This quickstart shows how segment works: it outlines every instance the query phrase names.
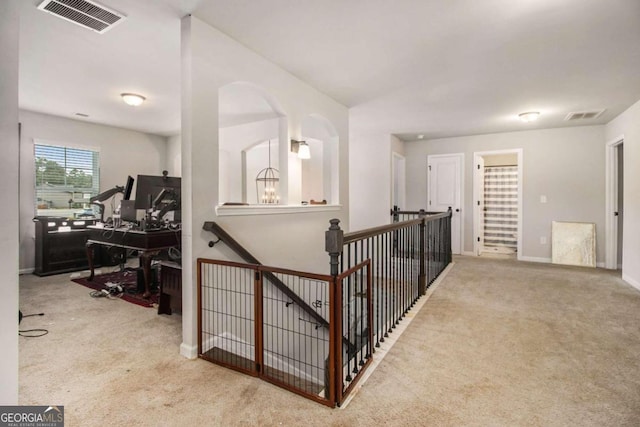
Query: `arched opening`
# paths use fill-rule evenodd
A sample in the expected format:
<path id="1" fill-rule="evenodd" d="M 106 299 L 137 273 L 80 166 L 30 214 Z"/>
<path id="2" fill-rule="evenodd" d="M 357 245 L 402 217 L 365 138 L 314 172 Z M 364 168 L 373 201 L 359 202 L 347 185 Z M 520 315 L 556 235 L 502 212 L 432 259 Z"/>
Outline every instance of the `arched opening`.
<path id="1" fill-rule="evenodd" d="M 256 178 L 259 171 L 269 166 L 269 151 L 265 148 L 271 140 L 271 166 L 275 168 L 286 163 L 282 161 L 282 157 L 288 154 L 280 148 L 287 145 L 282 142 L 287 140 L 287 129 L 286 118 L 275 99 L 258 86 L 247 82 L 234 82 L 219 89 L 219 204 L 230 203 L 258 204 L 260 200 L 256 194 Z M 280 202 L 286 201 L 286 171 L 281 171 L 281 179 L 277 196 Z"/>
<path id="2" fill-rule="evenodd" d="M 325 117 L 315 114 L 311 114 L 303 119 L 301 126 L 302 139 L 308 144 L 310 151 L 310 159 L 301 160 L 300 175 L 301 201 L 324 201 L 328 204 L 339 204 L 338 182 L 339 178 L 339 162 L 338 156 L 339 140 L 337 132 L 332 124 Z"/>

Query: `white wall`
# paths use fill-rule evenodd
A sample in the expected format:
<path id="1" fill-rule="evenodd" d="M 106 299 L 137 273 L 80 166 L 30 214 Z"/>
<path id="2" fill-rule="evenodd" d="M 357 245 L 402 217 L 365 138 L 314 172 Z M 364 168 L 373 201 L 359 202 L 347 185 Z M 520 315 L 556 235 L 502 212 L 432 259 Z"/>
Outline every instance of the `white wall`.
<path id="1" fill-rule="evenodd" d="M 0 139 L 2 154 L 0 164 L 0 192 L 5 209 L 0 226 L 0 245 L 3 249 L 3 254 L 0 258 L 0 326 L 0 346 L 2 350 L 2 360 L 0 364 L 0 405 L 16 405 L 18 401 L 18 323 L 17 319 L 18 305 L 18 238 L 19 216 L 18 208 L 19 162 L 18 119 L 18 37 L 19 23 L 18 0 L 0 1 L 0 77 Z"/>
<path id="2" fill-rule="evenodd" d="M 465 237 L 463 250 L 470 253 L 473 249 L 472 169 L 473 152 L 518 148 L 523 148 L 523 244 L 522 257 L 535 260 L 549 261 L 551 257 L 551 244 L 540 244 L 540 237 L 547 237 L 547 242 L 551 242 L 551 221 L 572 221 L 596 223 L 597 241 L 597 262 L 604 262 L 604 208 L 605 200 L 604 125 L 515 132 L 410 142 L 404 144 L 407 161 L 407 196 L 409 209 L 418 209 L 426 207 L 427 183 L 426 161 L 429 154 L 465 153 L 465 190 L 463 208 Z M 539 203 L 542 195 L 547 196 L 548 204 Z"/>
<path id="3" fill-rule="evenodd" d="M 349 167 L 350 230 L 359 230 L 390 223 L 391 196 L 390 192 L 391 178 L 391 146 L 389 135 L 377 132 L 371 132 L 359 129 L 362 120 L 354 111 L 357 107 L 350 110 L 351 125 L 350 136 L 350 147 L 351 159 Z"/>
<path id="4" fill-rule="evenodd" d="M 606 125 L 606 142 L 610 141 L 624 134 L 624 192 L 623 245 L 622 274 L 624 280 L 640 289 L 640 265 L 638 261 L 640 254 L 640 206 L 640 164 L 640 100 L 623 113 Z M 601 154 L 604 160 L 604 153 Z"/>
<path id="5" fill-rule="evenodd" d="M 324 176 L 323 175 L 325 169 L 324 165 L 328 162 L 324 161 L 325 153 L 323 141 L 312 139 L 306 139 L 311 155 L 310 159 L 301 160 L 302 198 L 303 201 L 311 201 L 309 200 L 321 201 L 324 199 L 331 203 L 330 193 L 325 194 Z M 328 146 L 327 155 L 331 154 Z M 325 178 L 330 179 L 330 176 Z"/>
<path id="6" fill-rule="evenodd" d="M 20 148 L 20 270 L 28 270 L 35 268 L 35 229 L 32 220 L 35 215 L 35 176 L 33 147 L 34 139 L 67 145 L 100 150 L 100 192 L 118 185 L 125 185 L 128 174 L 135 178 L 139 174 L 160 175 L 167 166 L 167 138 L 129 130 L 21 110 L 20 119 L 22 126 L 22 134 Z M 105 203 L 105 218 L 111 215 L 110 204 Z M 131 198 L 135 198 L 135 187 Z"/>
<path id="7" fill-rule="evenodd" d="M 181 165 L 181 135 L 175 135 L 167 138 L 166 161 L 165 169 L 169 172 L 169 176 L 178 177 L 182 176 Z"/>
<path id="8" fill-rule="evenodd" d="M 239 241 L 263 263 L 316 272 L 329 272 L 328 258 L 324 250 L 324 233 L 332 217 L 340 218 L 344 225 L 348 218 L 348 113 L 346 108 L 193 16 L 183 18 L 182 35 L 183 70 L 182 137 L 183 207 L 183 260 L 192 260 L 183 264 L 183 343 L 181 350 L 183 355 L 194 358 L 197 341 L 195 262 L 198 257 L 217 258 L 232 257 L 221 244 L 209 249 L 207 243 L 214 237 L 201 229 L 205 221 L 217 220 Z M 340 141 L 340 191 L 342 208 L 336 211 L 277 215 L 259 215 L 217 218 L 215 208 L 219 201 L 218 176 L 219 152 L 218 121 L 218 92 L 220 88 L 237 81 L 250 82 L 262 88 L 276 100 L 287 118 L 288 133 L 286 141 L 300 134 L 301 120 L 308 115 L 317 114 L 327 119 L 336 128 Z M 287 178 L 289 153 L 281 151 L 281 183 L 288 186 Z"/>

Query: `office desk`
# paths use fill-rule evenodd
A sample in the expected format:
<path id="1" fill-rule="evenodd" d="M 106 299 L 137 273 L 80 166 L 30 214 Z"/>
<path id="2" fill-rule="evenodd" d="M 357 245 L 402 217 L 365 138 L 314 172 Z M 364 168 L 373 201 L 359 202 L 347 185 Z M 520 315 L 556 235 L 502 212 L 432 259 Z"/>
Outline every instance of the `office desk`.
<path id="1" fill-rule="evenodd" d="M 179 248 L 181 245 L 181 230 L 175 230 L 143 231 L 135 230 L 131 230 L 125 227 L 115 229 L 113 228 L 102 228 L 90 226 L 87 229 L 89 234 L 86 244 L 86 248 L 89 267 L 91 272 L 88 280 L 93 280 L 94 274 L 94 265 L 93 260 L 94 256 L 93 245 L 100 245 L 108 247 L 117 247 L 127 249 L 135 250 L 139 252 L 140 265 L 143 269 L 145 290 L 143 297 L 147 298 L 150 296 L 151 264 L 153 257 L 158 255 L 162 250 L 166 250 L 172 248 Z"/>

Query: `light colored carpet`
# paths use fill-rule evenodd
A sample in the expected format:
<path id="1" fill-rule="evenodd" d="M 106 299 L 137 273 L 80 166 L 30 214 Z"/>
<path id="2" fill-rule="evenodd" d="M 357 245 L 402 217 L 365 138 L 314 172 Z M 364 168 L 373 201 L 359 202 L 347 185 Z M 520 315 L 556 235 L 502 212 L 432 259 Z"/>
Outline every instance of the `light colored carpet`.
<path id="1" fill-rule="evenodd" d="M 142 425 L 177 426 L 281 425 L 383 426 L 639 426 L 640 418 L 640 293 L 623 282 L 615 272 L 486 258 L 456 257 L 454 266 L 349 405 L 343 409 L 329 409 L 260 380 L 199 360 L 187 360 L 178 355 L 181 329 L 179 316 L 158 316 L 154 309 L 139 307 L 122 301 L 90 298 L 88 289 L 69 281 L 68 274 L 46 278 L 20 277 L 20 307 L 24 313 L 46 312 L 45 316 L 24 318 L 21 329 L 45 327 L 51 332 L 42 338 L 20 338 L 20 404 L 64 405 L 67 426 Z"/>

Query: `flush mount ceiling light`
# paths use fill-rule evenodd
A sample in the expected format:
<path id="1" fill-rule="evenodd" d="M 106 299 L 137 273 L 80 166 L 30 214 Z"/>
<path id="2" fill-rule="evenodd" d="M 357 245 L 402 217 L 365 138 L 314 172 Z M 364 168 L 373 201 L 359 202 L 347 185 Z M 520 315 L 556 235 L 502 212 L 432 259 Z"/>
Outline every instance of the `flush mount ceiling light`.
<path id="1" fill-rule="evenodd" d="M 524 122 L 532 122 L 538 119 L 538 118 L 540 114 L 539 112 L 526 112 L 518 115 L 519 118 Z"/>
<path id="2" fill-rule="evenodd" d="M 145 97 L 137 94 L 129 93 L 122 93 L 121 96 L 124 102 L 129 105 L 132 106 L 138 106 L 142 104 L 146 99 Z"/>

